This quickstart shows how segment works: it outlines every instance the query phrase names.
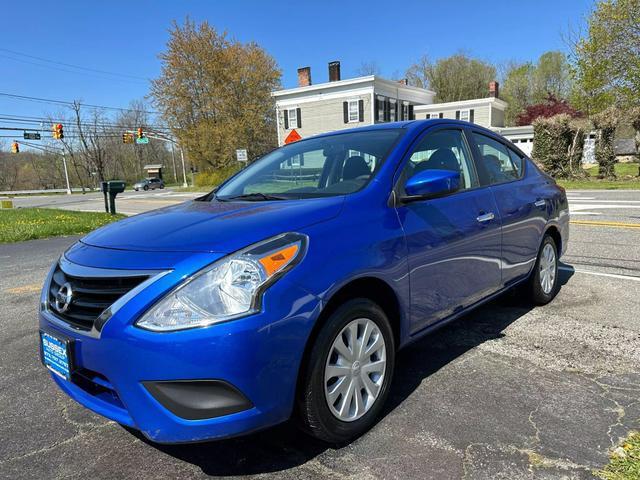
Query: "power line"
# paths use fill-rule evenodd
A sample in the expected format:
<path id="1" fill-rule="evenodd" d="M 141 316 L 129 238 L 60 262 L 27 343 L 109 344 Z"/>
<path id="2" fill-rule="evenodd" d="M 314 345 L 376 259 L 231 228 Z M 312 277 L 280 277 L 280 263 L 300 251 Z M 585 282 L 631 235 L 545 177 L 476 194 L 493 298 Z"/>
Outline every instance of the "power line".
<path id="1" fill-rule="evenodd" d="M 8 117 L 0 115 L 0 121 L 19 124 L 23 123 L 27 125 L 18 127 L 15 129 L 31 129 L 40 130 L 49 128 L 39 125 L 42 123 L 48 125 L 51 123 L 61 123 L 65 125 L 65 128 L 77 128 L 77 124 L 76 120 L 68 119 L 55 119 L 51 118 L 35 119 L 32 120 L 13 117 Z M 161 131 L 170 133 L 171 129 L 166 126 L 143 123 L 139 124 L 129 123 L 94 122 L 80 121 L 80 127 L 89 128 L 98 127 L 120 129 L 135 128 L 142 127 L 147 130 Z M 30 127 L 29 125 L 36 125 L 39 127 Z"/>
<path id="2" fill-rule="evenodd" d="M 0 92 L 0 96 L 3 96 L 20 100 L 32 101 L 53 104 L 57 104 L 69 106 L 74 106 L 74 102 L 60 100 L 46 99 L 46 98 L 27 96 Z M 107 109 L 119 111 L 148 113 L 156 115 L 160 113 L 156 111 L 141 110 L 100 105 L 90 104 L 80 102 L 81 107 L 82 106 L 93 108 Z"/>
<path id="3" fill-rule="evenodd" d="M 4 55 L 0 55 L 0 58 L 3 58 L 11 60 L 44 68 L 51 69 L 68 73 L 76 74 L 87 75 L 93 78 L 103 79 L 113 81 L 118 81 L 138 84 L 139 85 L 143 84 L 143 82 L 139 80 L 134 80 L 122 78 L 114 78 L 82 71 L 75 71 L 71 70 L 50 65 L 45 65 L 38 63 L 26 60 L 14 58 L 10 56 Z"/>
<path id="4" fill-rule="evenodd" d="M 4 48 L 0 48 L 0 50 L 11 54 L 25 57 L 49 63 L 55 64 L 87 71 L 92 72 L 115 76 L 126 77 L 133 79 L 148 81 L 148 78 L 132 75 L 112 72 L 104 70 L 96 69 L 82 66 L 68 63 L 56 61 L 41 57 L 27 54 L 19 52 Z"/>

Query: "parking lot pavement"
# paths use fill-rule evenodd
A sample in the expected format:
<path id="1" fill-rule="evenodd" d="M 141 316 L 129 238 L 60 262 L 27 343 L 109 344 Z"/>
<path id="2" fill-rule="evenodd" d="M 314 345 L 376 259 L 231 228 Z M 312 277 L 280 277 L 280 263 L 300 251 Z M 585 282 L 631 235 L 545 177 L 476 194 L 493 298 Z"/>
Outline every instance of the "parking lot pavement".
<path id="1" fill-rule="evenodd" d="M 60 238 L 0 246 L 0 292 L 4 301 L 0 313 L 0 444 L 0 478 L 201 478 L 209 476 L 276 478 L 521 479 L 587 479 L 608 461 L 608 450 L 632 429 L 640 428 L 640 289 L 639 229 L 573 224 L 569 249 L 561 275 L 563 286 L 557 298 L 548 306 L 532 309 L 510 293 L 401 351 L 386 413 L 372 431 L 343 448 L 330 448 L 306 437 L 288 424 L 238 439 L 193 445 L 169 446 L 154 445 L 132 432 L 87 411 L 59 392 L 38 360 L 36 314 L 38 290 L 49 265 L 75 238 Z"/>

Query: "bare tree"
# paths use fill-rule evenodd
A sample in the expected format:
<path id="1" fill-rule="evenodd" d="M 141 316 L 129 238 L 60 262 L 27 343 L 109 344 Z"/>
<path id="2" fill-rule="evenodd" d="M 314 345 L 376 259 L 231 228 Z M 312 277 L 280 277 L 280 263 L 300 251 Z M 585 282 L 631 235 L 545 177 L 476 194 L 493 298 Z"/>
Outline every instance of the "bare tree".
<path id="1" fill-rule="evenodd" d="M 356 75 L 359 76 L 381 75 L 381 69 L 376 61 L 363 61 L 360 65 L 356 70 Z"/>

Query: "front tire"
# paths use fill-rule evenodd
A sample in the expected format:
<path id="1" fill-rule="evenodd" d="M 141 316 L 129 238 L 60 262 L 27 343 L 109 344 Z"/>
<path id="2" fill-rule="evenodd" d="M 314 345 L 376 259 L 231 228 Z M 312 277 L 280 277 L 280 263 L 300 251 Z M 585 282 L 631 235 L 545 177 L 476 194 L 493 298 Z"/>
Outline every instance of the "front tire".
<path id="1" fill-rule="evenodd" d="M 346 302 L 331 314 L 315 341 L 303 376 L 298 411 L 303 429 L 315 437 L 330 443 L 340 444 L 355 438 L 371 428 L 380 412 L 388 395 L 394 369 L 395 347 L 393 334 L 390 323 L 384 311 L 375 303 L 367 299 L 355 299 Z"/>
<path id="2" fill-rule="evenodd" d="M 559 289 L 558 272 L 558 251 L 557 246 L 553 238 L 547 233 L 543 239 L 535 265 L 529 283 L 530 294 L 534 303 L 538 305 L 543 305 L 549 303 L 557 294 Z"/>
<path id="3" fill-rule="evenodd" d="M 148 191 L 149 190 L 149 186 L 146 185 L 143 187 L 144 191 Z"/>

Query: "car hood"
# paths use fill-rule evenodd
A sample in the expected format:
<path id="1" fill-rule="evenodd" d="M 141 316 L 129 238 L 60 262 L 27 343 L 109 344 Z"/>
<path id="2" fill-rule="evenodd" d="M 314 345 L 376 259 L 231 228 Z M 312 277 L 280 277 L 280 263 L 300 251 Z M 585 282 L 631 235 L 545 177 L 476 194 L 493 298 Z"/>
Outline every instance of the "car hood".
<path id="1" fill-rule="evenodd" d="M 92 246 L 113 249 L 137 251 L 170 252 L 217 252 L 230 253 L 256 242 L 286 232 L 295 231 L 310 225 L 328 220 L 339 214 L 345 197 L 331 197 L 314 199 L 254 202 L 244 202 L 192 201 L 131 217 L 98 229 L 81 239 L 82 243 Z"/>

